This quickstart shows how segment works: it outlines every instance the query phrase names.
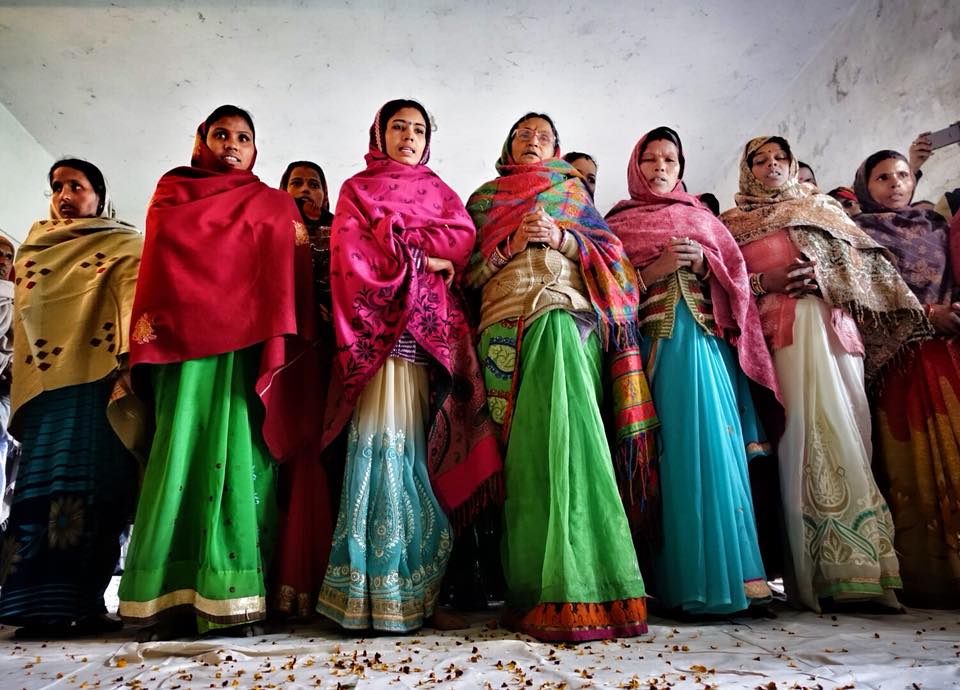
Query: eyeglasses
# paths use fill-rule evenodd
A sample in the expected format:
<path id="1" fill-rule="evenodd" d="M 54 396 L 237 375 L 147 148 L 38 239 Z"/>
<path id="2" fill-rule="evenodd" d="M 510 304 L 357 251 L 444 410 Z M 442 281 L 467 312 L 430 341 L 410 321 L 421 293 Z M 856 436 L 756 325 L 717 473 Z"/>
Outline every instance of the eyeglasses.
<path id="1" fill-rule="evenodd" d="M 554 135 L 550 132 L 544 132 L 527 128 L 520 128 L 515 131 L 514 136 L 523 142 L 531 142 L 536 138 L 540 143 L 546 146 L 552 146 L 555 140 Z"/>

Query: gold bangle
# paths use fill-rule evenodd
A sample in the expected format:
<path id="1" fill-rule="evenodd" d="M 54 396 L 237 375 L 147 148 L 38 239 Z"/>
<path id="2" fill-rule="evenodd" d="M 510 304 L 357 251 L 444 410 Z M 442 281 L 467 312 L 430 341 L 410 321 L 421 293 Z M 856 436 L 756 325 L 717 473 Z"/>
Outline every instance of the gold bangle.
<path id="1" fill-rule="evenodd" d="M 763 273 L 754 273 L 750 275 L 750 285 L 751 291 L 755 296 L 760 297 L 767 294 L 767 292 L 762 285 L 762 279 Z"/>
<path id="2" fill-rule="evenodd" d="M 641 272 L 638 270 L 635 271 L 636 275 L 640 294 L 647 292 L 647 287 L 644 282 L 642 278 Z"/>

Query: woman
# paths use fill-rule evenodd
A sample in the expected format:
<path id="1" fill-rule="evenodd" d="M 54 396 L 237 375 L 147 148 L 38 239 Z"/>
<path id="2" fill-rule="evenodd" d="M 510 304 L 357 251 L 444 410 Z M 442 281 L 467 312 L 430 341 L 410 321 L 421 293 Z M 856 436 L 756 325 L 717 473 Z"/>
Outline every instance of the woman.
<path id="1" fill-rule="evenodd" d="M 846 214 L 852 218 L 861 212 L 858 200 L 856 194 L 852 188 L 840 186 L 829 191 L 828 195 L 840 203 Z"/>
<path id="2" fill-rule="evenodd" d="M 812 185 L 815 189 L 818 185 L 814 171 L 810 165 L 802 161 L 798 161 L 798 182 Z"/>
<path id="3" fill-rule="evenodd" d="M 13 265 L 16 251 L 12 241 L 4 236 L 0 236 L 0 540 L 6 531 L 13 497 L 13 489 L 19 464 L 19 445 L 9 433 L 11 373 L 13 353 L 14 287 Z"/>
<path id="4" fill-rule="evenodd" d="M 960 304 L 955 302 L 956 282 L 949 261 L 949 227 L 940 214 L 910 206 L 916 181 L 906 156 L 884 149 L 867 158 L 856 173 L 855 188 L 862 212 L 853 219 L 870 236 L 893 253 L 899 272 L 923 306 L 938 336 L 915 347 L 900 365 L 887 371 L 876 402 L 878 472 L 890 504 L 896 529 L 895 545 L 900 558 L 905 601 L 918 606 L 952 608 L 960 606 L 960 420 L 954 413 L 954 402 L 960 394 L 960 355 L 955 338 L 960 332 Z"/>
<path id="5" fill-rule="evenodd" d="M 342 474 L 342 444 L 336 443 L 322 453 L 318 446 L 309 446 L 279 468 L 278 502 L 280 509 L 280 527 L 278 532 L 276 570 L 271 604 L 276 612 L 303 620 L 314 616 L 319 591 L 326 570 L 339 494 L 334 491 L 340 484 L 335 478 Z M 335 354 L 334 333 L 330 323 L 330 284 L 329 280 L 330 228 L 333 218 L 330 212 L 326 178 L 320 165 L 309 161 L 296 161 L 289 164 L 282 176 L 279 188 L 292 196 L 300 211 L 302 221 L 308 233 L 313 261 L 314 288 L 318 315 L 318 336 L 314 344 L 322 373 L 315 381 L 316 385 L 328 381 Z"/>
<path id="6" fill-rule="evenodd" d="M 563 160 L 571 164 L 581 175 L 585 185 L 589 193 L 591 200 L 595 200 L 598 167 L 594 158 L 586 153 L 573 151 L 568 153 L 563 156 Z"/>
<path id="7" fill-rule="evenodd" d="M 613 464 L 601 415 L 601 368 L 606 350 L 617 407 L 616 426 L 617 462 L 640 493 L 649 486 L 655 420 L 637 349 L 636 310 L 638 299 L 635 276 L 619 242 L 596 211 L 578 172 L 560 157 L 559 138 L 548 115 L 528 113 L 512 125 L 496 166 L 500 176 L 480 187 L 470 198 L 467 206 L 478 227 L 478 243 L 467 277 L 470 286 L 482 290 L 480 356 L 484 363 L 490 409 L 505 448 L 504 568 L 513 627 L 540 639 L 578 641 L 637 635 L 646 631 L 645 591 L 623 506 L 618 495 Z"/>
<path id="8" fill-rule="evenodd" d="M 871 474 L 871 431 L 865 386 L 910 340 L 924 336 L 925 320 L 919 304 L 888 261 L 884 250 L 855 226 L 836 201 L 798 182 L 796 160 L 784 138 L 764 136 L 749 141 L 742 154 L 737 207 L 721 215 L 742 250 L 758 304 L 764 333 L 772 352 L 786 414 L 785 430 L 779 444 L 780 479 L 789 549 L 785 580 L 791 599 L 818 612 L 822 601 L 873 600 L 889 608 L 898 608 L 893 590 L 901 587 L 889 510 Z"/>
<path id="9" fill-rule="evenodd" d="M 102 172 L 90 162 L 66 158 L 53 164 L 48 175 L 51 191 L 50 218 L 34 224 L 19 251 L 15 269 L 15 313 L 11 427 L 24 446 L 9 526 L 3 547 L 0 621 L 22 627 L 17 633 L 26 636 L 62 636 L 118 630 L 121 622 L 106 618 L 103 595 L 118 561 L 121 533 L 129 523 L 137 491 L 137 465 L 108 420 L 108 404 L 121 398 L 120 377 L 128 355 L 130 314 L 143 240 L 134 227 L 113 219 Z"/>
<path id="10" fill-rule="evenodd" d="M 658 127 L 643 137 L 635 146 L 626 171 L 631 199 L 619 202 L 606 217 L 612 231 L 619 237 L 638 272 L 642 295 L 639 318 L 643 335 L 646 370 L 661 423 L 660 476 L 663 507 L 663 547 L 656 560 L 656 592 L 661 605 L 690 614 L 730 614 L 770 597 L 758 544 L 747 466 L 749 459 L 770 452 L 760 430 L 749 387 L 749 377 L 776 395 L 778 391 L 772 361 L 765 345 L 742 256 L 726 228 L 696 198 L 683 190 L 681 183 L 685 161 L 680 137 L 670 128 Z M 733 351 L 726 338 L 737 346 Z"/>
<path id="11" fill-rule="evenodd" d="M 476 231 L 459 198 L 426 164 L 430 154 L 430 119 L 423 105 L 411 100 L 391 100 L 380 109 L 371 125 L 366 169 L 347 180 L 341 189 L 331 235 L 331 291 L 338 352 L 324 442 L 329 442 L 348 423 L 348 448 L 342 496 L 328 567 L 316 609 L 345 628 L 404 632 L 416 629 L 437 612 L 436 601 L 450 552 L 454 527 L 461 526 L 499 492 L 500 460 L 486 408 L 480 371 L 457 283 L 473 246 Z"/>
<path id="12" fill-rule="evenodd" d="M 175 168 L 161 177 L 148 209 L 146 241 L 133 314 L 131 361 L 141 384 L 150 384 L 155 410 L 156 429 L 120 589 L 120 614 L 129 621 L 154 624 L 141 633 L 148 640 L 230 628 L 234 634 L 250 634 L 250 624 L 266 616 L 265 581 L 275 536 L 275 459 L 285 459 L 314 440 L 308 430 L 317 420 L 318 381 L 304 376 L 305 363 L 310 363 L 313 308 L 309 240 L 290 195 L 267 187 L 251 172 L 257 155 L 253 122 L 248 112 L 229 104 L 215 109 L 198 128 L 190 167 Z"/>

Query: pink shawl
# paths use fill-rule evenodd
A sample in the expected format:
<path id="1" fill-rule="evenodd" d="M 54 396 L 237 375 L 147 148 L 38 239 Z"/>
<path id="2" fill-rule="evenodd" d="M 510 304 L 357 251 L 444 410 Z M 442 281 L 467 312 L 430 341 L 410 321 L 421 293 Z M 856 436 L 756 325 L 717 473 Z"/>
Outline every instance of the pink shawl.
<path id="1" fill-rule="evenodd" d="M 751 379 L 772 391 L 780 399 L 778 384 L 769 351 L 764 340 L 758 312 L 749 285 L 749 276 L 739 247 L 726 227 L 694 196 L 685 192 L 679 179 L 672 192 L 663 195 L 653 192 L 640 172 L 639 156 L 646 139 L 645 135 L 636 145 L 629 160 L 627 174 L 630 199 L 618 202 L 606 216 L 609 227 L 619 236 L 632 263 L 639 269 L 654 261 L 673 237 L 687 237 L 701 244 L 710 269 L 709 282 L 715 320 L 720 326 L 736 334 L 733 340 L 736 347 L 741 368 Z"/>
<path id="2" fill-rule="evenodd" d="M 500 457 L 486 405 L 482 376 L 458 286 L 446 287 L 442 275 L 425 272 L 426 257 L 448 258 L 455 267 L 458 281 L 474 247 L 476 230 L 459 197 L 426 165 L 406 165 L 391 159 L 381 150 L 379 112 L 372 126 L 366 169 L 347 180 L 341 189 L 331 232 L 330 269 L 333 324 L 337 342 L 337 363 L 324 431 L 324 444 L 330 443 L 348 421 L 365 386 L 388 357 L 394 345 L 406 330 L 444 371 L 443 382 L 431 375 L 431 421 L 428 455 L 432 483 L 443 508 L 449 512 L 468 501 L 484 483 L 495 491 L 499 481 Z"/>

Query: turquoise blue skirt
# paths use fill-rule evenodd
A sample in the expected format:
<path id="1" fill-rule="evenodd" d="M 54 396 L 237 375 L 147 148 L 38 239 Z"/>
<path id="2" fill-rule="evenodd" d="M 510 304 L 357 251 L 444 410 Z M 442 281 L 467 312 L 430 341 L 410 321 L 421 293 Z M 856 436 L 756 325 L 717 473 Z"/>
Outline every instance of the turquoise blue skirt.
<path id="1" fill-rule="evenodd" d="M 370 381 L 362 392 L 349 428 L 348 449 L 342 495 L 325 578 L 318 598 L 317 611 L 347 629 L 372 629 L 396 633 L 416 630 L 433 614 L 452 545 L 451 527 L 433 492 L 427 469 L 427 423 L 429 386 L 426 368 L 391 356 Z"/>
<path id="2" fill-rule="evenodd" d="M 759 549 L 747 467 L 748 457 L 766 452 L 761 429 L 750 394 L 748 380 L 740 368 L 735 352 L 722 340 L 707 334 L 696 322 L 685 302 L 678 303 L 673 336 L 644 343 L 644 356 L 656 409 L 661 422 L 661 474 L 663 509 L 663 547 L 656 561 L 653 593 L 666 608 L 679 608 L 694 614 L 725 614 L 740 611 L 770 596 Z"/>

